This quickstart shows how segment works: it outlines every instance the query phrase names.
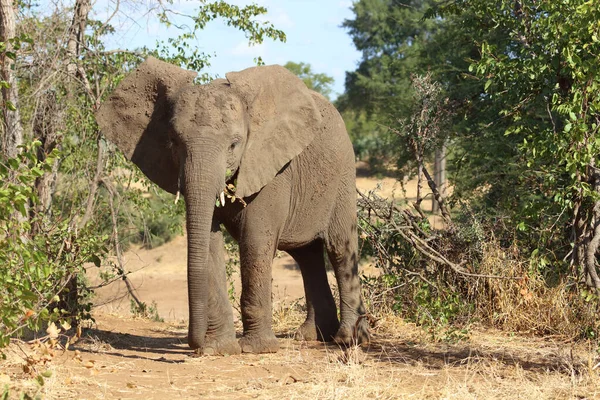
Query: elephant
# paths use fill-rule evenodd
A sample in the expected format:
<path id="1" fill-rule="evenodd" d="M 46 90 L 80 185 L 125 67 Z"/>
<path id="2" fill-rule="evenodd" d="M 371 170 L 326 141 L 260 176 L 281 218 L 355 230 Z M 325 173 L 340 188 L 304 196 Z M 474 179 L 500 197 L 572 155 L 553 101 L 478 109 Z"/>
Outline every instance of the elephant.
<path id="1" fill-rule="evenodd" d="M 117 147 L 151 180 L 167 192 L 184 195 L 188 251 L 187 269 L 189 304 L 188 345 L 201 354 L 271 353 L 279 349 L 278 341 L 272 329 L 272 262 L 278 249 L 288 252 L 298 263 L 303 280 L 307 309 L 306 319 L 295 333 L 297 339 L 333 341 L 341 344 L 368 343 L 369 336 L 358 273 L 358 256 L 354 153 L 342 119 L 334 106 L 321 95 L 308 89 L 302 80 L 281 66 L 258 66 L 226 74 L 226 79 L 217 79 L 203 85 L 194 84 L 196 73 L 151 57 L 126 76 L 96 112 L 97 122 L 104 136 Z M 242 290 L 240 302 L 244 334 L 237 340 L 227 290 L 222 225 L 239 244 Z M 333 267 L 340 295 L 340 320 L 326 273 L 325 250 Z"/>

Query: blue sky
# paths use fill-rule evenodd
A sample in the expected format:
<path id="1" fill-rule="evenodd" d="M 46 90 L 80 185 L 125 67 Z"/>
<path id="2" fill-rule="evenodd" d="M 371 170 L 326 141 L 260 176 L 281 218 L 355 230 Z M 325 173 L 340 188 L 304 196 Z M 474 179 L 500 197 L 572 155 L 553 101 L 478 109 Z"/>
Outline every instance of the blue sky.
<path id="1" fill-rule="evenodd" d="M 354 47 L 350 37 L 340 25 L 344 19 L 353 17 L 351 0 L 229 0 L 230 3 L 241 6 L 253 3 L 266 7 L 269 11 L 265 18 L 287 34 L 287 42 L 283 43 L 267 40 L 261 45 L 248 48 L 248 42 L 242 33 L 217 21 L 210 23 L 205 30 L 199 33 L 197 43 L 198 48 L 207 53 L 216 53 L 208 72 L 222 77 L 226 72 L 240 70 L 253 65 L 253 59 L 260 55 L 267 64 L 284 64 L 288 61 L 311 63 L 314 72 L 325 73 L 335 78 L 334 97 L 344 91 L 345 72 L 354 70 L 361 55 Z M 151 6 L 156 2 L 149 0 L 127 3 L 121 2 L 119 11 L 111 22 L 117 31 L 108 44 L 109 48 L 131 49 L 145 45 L 153 47 L 157 40 L 175 36 L 179 33 L 175 28 L 168 29 L 159 24 Z M 98 0 L 93 7 L 94 17 L 104 20 L 115 11 L 116 0 Z M 185 1 L 175 0 L 172 9 L 183 14 L 191 14 L 200 1 Z"/>

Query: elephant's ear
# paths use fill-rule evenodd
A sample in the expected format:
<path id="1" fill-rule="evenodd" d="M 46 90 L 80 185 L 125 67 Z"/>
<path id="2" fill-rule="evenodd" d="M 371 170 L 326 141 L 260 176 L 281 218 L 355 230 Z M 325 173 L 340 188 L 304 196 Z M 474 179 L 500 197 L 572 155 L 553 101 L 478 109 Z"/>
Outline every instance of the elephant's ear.
<path id="1" fill-rule="evenodd" d="M 134 162 L 146 176 L 165 190 L 174 193 L 178 190 L 178 168 L 173 158 L 168 137 L 170 114 L 170 97 L 186 85 L 191 85 L 197 74 L 159 60 L 150 56 L 144 63 L 122 80 L 117 87 L 96 113 L 96 120 L 104 136 L 118 147 L 128 159 Z"/>
<path id="2" fill-rule="evenodd" d="M 290 161 L 304 150 L 311 142 L 320 126 L 321 114 L 309 91 L 303 81 L 283 67 L 275 65 L 254 67 L 242 71 L 225 74 L 232 89 L 239 93 L 248 105 L 249 121 L 249 129 L 245 152 L 241 158 L 237 181 L 236 196 L 245 197 L 257 192 L 274 178 L 277 173 Z"/>

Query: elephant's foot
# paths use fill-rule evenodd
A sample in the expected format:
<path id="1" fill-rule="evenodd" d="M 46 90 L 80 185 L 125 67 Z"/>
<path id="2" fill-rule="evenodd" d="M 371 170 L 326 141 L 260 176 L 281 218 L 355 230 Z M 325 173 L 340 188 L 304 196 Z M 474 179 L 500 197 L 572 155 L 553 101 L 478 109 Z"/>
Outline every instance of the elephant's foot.
<path id="1" fill-rule="evenodd" d="M 342 324 L 334 337 L 334 342 L 339 345 L 347 346 L 368 344 L 370 339 L 368 329 L 368 325 L 366 320 L 361 318 L 355 323 L 351 325 L 350 324 L 342 323 Z"/>
<path id="2" fill-rule="evenodd" d="M 230 336 L 224 337 L 208 337 L 207 335 L 204 345 L 202 349 L 202 354 L 207 355 L 236 355 L 241 353 L 241 349 L 240 346 L 235 338 Z"/>
<path id="3" fill-rule="evenodd" d="M 239 346 L 241 347 L 241 351 L 245 353 L 253 353 L 257 354 L 262 353 L 274 353 L 278 351 L 279 347 L 279 343 L 272 331 L 267 334 L 245 334 L 239 341 Z"/>
<path id="4" fill-rule="evenodd" d="M 339 323 L 335 317 L 335 320 L 317 325 L 314 320 L 307 320 L 299 327 L 294 336 L 295 340 L 314 341 L 318 340 L 321 341 L 332 341 L 339 328 Z"/>

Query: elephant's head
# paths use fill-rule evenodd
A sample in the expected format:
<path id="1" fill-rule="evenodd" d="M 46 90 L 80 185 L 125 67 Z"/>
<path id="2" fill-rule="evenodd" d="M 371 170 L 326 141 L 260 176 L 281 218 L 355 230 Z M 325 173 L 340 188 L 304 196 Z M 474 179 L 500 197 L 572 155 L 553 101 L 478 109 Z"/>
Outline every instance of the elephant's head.
<path id="1" fill-rule="evenodd" d="M 310 92 L 299 78 L 280 66 L 255 67 L 225 75 L 227 79 L 216 80 L 206 85 L 194 85 L 193 81 L 196 74 L 150 57 L 121 82 L 95 116 L 104 135 L 111 141 L 153 181 L 165 190 L 174 193 L 181 190 L 186 200 L 188 243 L 188 285 L 190 308 L 189 343 L 192 348 L 202 348 L 207 325 L 207 265 L 211 225 L 216 198 L 224 188 L 226 177 L 237 173 L 236 196 L 246 197 L 258 192 L 291 160 L 306 148 L 319 128 L 321 115 Z"/>

